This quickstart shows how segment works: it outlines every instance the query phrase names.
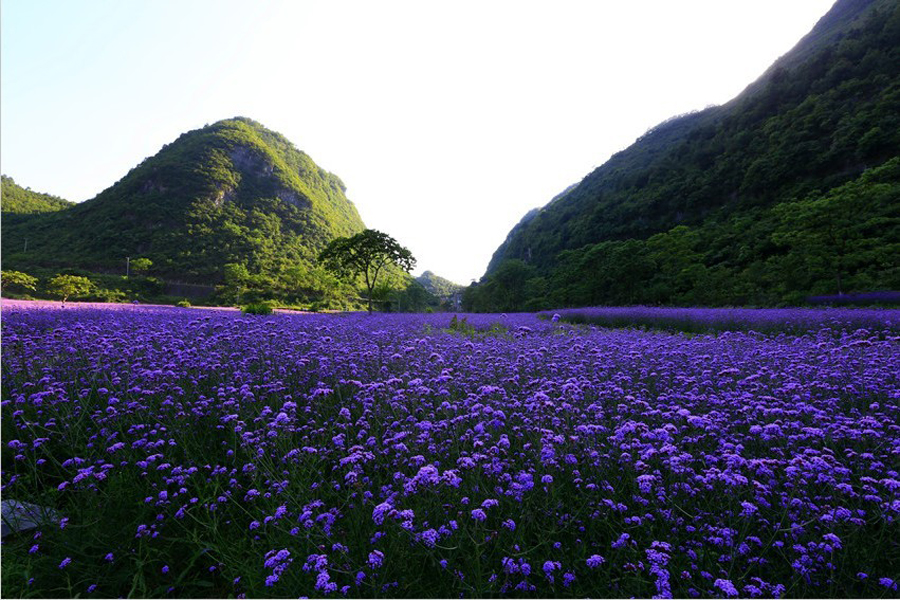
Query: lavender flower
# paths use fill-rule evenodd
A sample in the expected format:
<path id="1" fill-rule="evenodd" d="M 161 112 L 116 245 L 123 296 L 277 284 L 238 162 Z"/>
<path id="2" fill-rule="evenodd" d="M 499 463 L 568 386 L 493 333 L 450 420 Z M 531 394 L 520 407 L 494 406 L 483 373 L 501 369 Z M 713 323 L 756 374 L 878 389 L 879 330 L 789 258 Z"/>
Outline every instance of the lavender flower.
<path id="1" fill-rule="evenodd" d="M 605 562 L 605 560 L 601 555 L 594 554 L 587 559 L 586 563 L 589 568 L 593 569 L 597 568 Z"/>
<path id="2" fill-rule="evenodd" d="M 605 548 L 622 597 L 654 589 L 631 589 L 637 579 L 654 584 L 657 596 L 780 597 L 790 589 L 833 589 L 839 594 L 850 573 L 862 594 L 896 593 L 890 569 L 873 575 L 864 553 L 850 552 L 847 540 L 873 539 L 900 519 L 900 478 L 894 453 L 900 442 L 893 399 L 899 397 L 898 312 L 587 309 L 584 313 L 709 324 L 700 335 L 555 325 L 529 314 L 466 316 L 475 333 L 446 332 L 447 315 L 275 315 L 262 321 L 223 311 L 44 309 L 9 305 L 4 298 L 2 348 L 4 379 L 2 414 L 11 461 L 3 473 L 3 498 L 34 484 L 26 473 L 45 472 L 55 439 L 71 440 L 54 471 L 59 496 L 76 493 L 86 506 L 105 497 L 111 482 L 130 482 L 120 496 L 151 511 L 124 526 L 108 550 L 150 543 L 164 563 L 175 564 L 164 542 L 180 525 L 247 527 L 253 546 L 273 549 L 262 558 L 266 586 L 303 577 L 318 595 L 347 593 L 345 583 L 372 584 L 372 591 L 415 590 L 415 581 L 390 561 L 433 558 L 451 580 L 488 594 L 531 593 L 542 583 L 589 589 L 588 572 L 606 567 Z M 33 540 L 33 561 L 54 561 L 29 591 L 39 596 L 64 587 L 67 568 Z M 480 579 L 474 576 L 472 553 L 434 556 L 439 546 L 462 548 L 473 538 L 489 554 L 504 550 L 507 555 Z M 296 574 L 280 536 L 319 541 Z M 402 538 L 410 542 L 403 557 L 384 554 Z M 92 520 L 75 512 L 68 517 L 88 529 Z M 373 570 L 401 575 L 376 582 Z M 619 535 L 597 525 L 620 522 Z M 536 574 L 524 557 L 540 557 Z M 210 563 L 194 566 L 204 578 Z"/>
<path id="3" fill-rule="evenodd" d="M 731 581 L 726 579 L 715 579 L 714 586 L 719 589 L 729 597 L 737 597 L 739 594 L 739 592 Z"/>

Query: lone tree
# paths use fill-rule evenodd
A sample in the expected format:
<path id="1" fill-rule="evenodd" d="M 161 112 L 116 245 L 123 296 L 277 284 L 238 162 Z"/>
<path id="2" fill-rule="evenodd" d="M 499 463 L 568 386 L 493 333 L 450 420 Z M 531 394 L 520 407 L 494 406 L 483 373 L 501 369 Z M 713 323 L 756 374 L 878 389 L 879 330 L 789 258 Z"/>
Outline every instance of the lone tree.
<path id="1" fill-rule="evenodd" d="M 373 309 L 372 302 L 374 289 L 379 275 L 385 266 L 393 264 L 408 272 L 415 266 L 416 262 L 410 251 L 390 236 L 377 230 L 368 229 L 350 237 L 333 239 L 320 254 L 319 259 L 326 269 L 343 278 L 363 275 L 367 289 L 368 309 L 370 314 Z"/>
<path id="2" fill-rule="evenodd" d="M 82 295 L 89 293 L 93 288 L 93 283 L 86 277 L 71 275 L 57 275 L 49 281 L 47 288 L 48 293 L 61 298 L 64 305 L 68 297 Z"/>

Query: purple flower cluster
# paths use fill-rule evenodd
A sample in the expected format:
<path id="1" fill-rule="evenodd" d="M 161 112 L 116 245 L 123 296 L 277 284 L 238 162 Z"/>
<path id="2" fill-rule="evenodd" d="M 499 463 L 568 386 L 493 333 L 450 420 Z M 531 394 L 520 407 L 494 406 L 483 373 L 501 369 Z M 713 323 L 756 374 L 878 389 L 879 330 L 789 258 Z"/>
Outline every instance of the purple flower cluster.
<path id="1" fill-rule="evenodd" d="M 753 330 L 699 335 L 585 327 L 534 315 L 468 315 L 466 330 L 449 330 L 447 315 L 246 315 L 217 311 L 141 307 L 136 310 L 12 308 L 3 310 L 3 496 L 50 506 L 66 517 L 40 540 L 21 540 L 22 560 L 45 561 L 58 582 L 35 580 L 29 589 L 61 590 L 75 569 L 104 596 L 126 595 L 110 573 L 133 556 L 153 556 L 158 589 L 179 584 L 161 568 L 198 556 L 177 581 L 207 582 L 224 595 L 493 595 L 535 592 L 542 596 L 772 597 L 806 595 L 876 596 L 896 591 L 899 568 L 894 536 L 900 520 L 900 341 L 887 311 L 858 328 L 840 316 L 769 336 Z M 174 588 L 173 594 L 194 595 L 201 588 Z M 77 544 L 77 561 L 65 553 Z"/>

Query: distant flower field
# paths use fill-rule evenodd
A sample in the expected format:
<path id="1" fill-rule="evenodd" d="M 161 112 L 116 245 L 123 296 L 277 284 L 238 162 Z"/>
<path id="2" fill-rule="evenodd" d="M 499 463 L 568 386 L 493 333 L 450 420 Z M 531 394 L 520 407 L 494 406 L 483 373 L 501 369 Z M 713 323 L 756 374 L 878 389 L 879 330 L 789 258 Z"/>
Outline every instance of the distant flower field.
<path id="1" fill-rule="evenodd" d="M 669 308 L 633 306 L 629 307 L 607 307 L 563 309 L 554 313 L 541 313 L 540 316 L 566 322 L 625 328 L 643 328 L 694 333 L 712 333 L 726 331 L 742 331 L 772 334 L 782 333 L 799 334 L 829 329 L 839 331 L 869 328 L 876 330 L 900 333 L 900 309 L 839 309 L 807 308 L 756 309 L 744 308 Z"/>
<path id="2" fill-rule="evenodd" d="M 55 509 L 54 522 L 3 538 L 2 583 L 6 597 L 321 597 L 487 597 L 897 597 L 900 569 L 900 352 L 897 311 L 882 311 L 859 322 L 852 310 L 821 311 L 823 320 L 796 325 L 782 312 L 783 328 L 732 326 L 687 333 L 566 323 L 565 315 L 386 315 L 244 315 L 234 312 L 148 307 L 99 308 L 3 306 L 2 325 L 2 497 Z"/>

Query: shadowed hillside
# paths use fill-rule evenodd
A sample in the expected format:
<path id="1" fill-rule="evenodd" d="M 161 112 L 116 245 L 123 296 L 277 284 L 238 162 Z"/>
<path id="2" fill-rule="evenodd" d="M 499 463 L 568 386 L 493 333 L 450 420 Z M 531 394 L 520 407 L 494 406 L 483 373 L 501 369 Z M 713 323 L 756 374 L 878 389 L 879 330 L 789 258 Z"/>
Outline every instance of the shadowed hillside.
<path id="1" fill-rule="evenodd" d="M 896 258 L 897 216 L 898 169 L 889 162 L 900 154 L 900 83 L 896 66 L 900 61 L 900 5 L 888 0 L 840 0 L 810 33 L 737 98 L 723 106 L 673 118 L 657 126 L 539 211 L 528 214 L 494 254 L 481 288 L 469 290 L 469 307 L 496 310 L 607 303 L 769 304 L 802 300 L 805 294 L 900 287 Z M 852 192 L 860 223 L 835 223 L 842 210 L 836 197 Z M 821 228 L 815 231 L 802 226 L 804 207 L 814 212 Z M 826 241 L 829 237 L 856 240 L 848 246 Z"/>

